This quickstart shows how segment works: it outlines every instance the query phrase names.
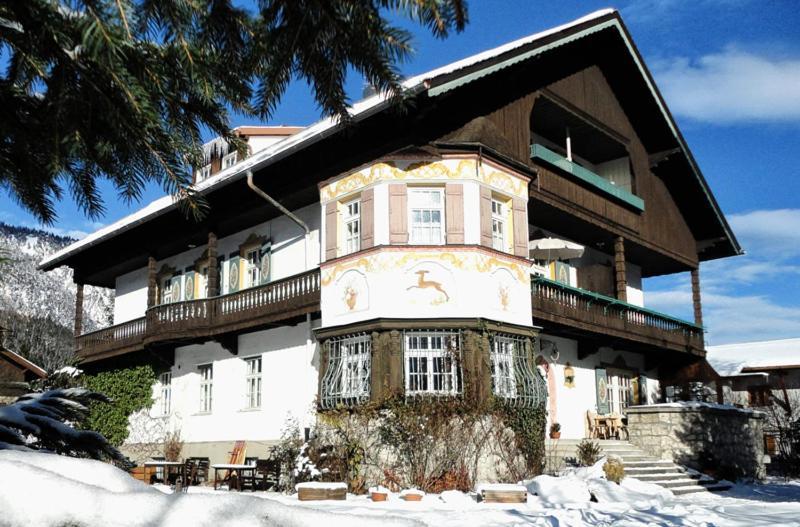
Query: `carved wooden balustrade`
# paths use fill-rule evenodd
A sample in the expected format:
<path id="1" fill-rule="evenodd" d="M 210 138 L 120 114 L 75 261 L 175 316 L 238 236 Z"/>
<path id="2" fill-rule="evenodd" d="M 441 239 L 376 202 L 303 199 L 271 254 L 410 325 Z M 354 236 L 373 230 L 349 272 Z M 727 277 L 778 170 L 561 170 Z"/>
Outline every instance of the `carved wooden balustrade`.
<path id="1" fill-rule="evenodd" d="M 686 321 L 618 300 L 614 298 L 570 286 L 541 277 L 534 277 L 532 281 L 532 294 L 534 318 L 556 324 L 604 335 L 609 335 L 654 346 L 680 351 L 691 351 L 698 352 L 704 349 L 702 327 Z"/>
<path id="2" fill-rule="evenodd" d="M 320 274 L 318 268 L 256 287 L 217 297 L 164 304 L 149 309 L 144 317 L 76 337 L 76 351 L 83 360 L 96 360 L 143 349 L 145 346 L 169 342 L 188 342 L 258 327 L 274 322 L 320 310 Z"/>

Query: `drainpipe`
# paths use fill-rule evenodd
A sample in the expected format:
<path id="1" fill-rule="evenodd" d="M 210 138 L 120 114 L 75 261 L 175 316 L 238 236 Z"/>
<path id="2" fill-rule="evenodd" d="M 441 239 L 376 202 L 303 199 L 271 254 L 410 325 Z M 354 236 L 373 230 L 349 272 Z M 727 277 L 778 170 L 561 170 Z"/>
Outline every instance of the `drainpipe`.
<path id="1" fill-rule="evenodd" d="M 310 232 L 310 230 L 306 223 L 261 189 L 254 184 L 252 170 L 247 170 L 247 184 L 254 192 L 274 206 L 282 213 L 304 230 L 304 250 L 305 270 L 309 269 L 308 254 L 308 247 Z"/>

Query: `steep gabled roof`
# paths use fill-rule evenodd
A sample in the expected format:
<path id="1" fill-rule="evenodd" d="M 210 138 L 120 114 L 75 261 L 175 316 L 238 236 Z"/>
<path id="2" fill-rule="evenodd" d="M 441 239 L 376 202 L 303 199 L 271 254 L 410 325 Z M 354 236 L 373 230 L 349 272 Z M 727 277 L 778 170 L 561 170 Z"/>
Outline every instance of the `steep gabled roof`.
<path id="1" fill-rule="evenodd" d="M 47 377 L 46 371 L 37 365 L 13 351 L 7 349 L 0 345 L 0 356 L 4 357 L 18 366 L 23 369 L 29 371 L 38 377 L 43 378 Z"/>
<path id="2" fill-rule="evenodd" d="M 721 376 L 734 376 L 750 372 L 762 372 L 783 369 L 800 369 L 800 338 L 791 338 L 775 340 L 737 343 L 707 347 L 707 359 Z"/>
<path id="3" fill-rule="evenodd" d="M 612 9 L 604 9 L 587 15 L 569 23 L 534 34 L 410 78 L 402 83 L 406 96 L 424 95 L 433 99 L 531 58 L 544 54 L 567 44 L 607 30 L 614 31 L 620 36 L 648 89 L 653 104 L 658 107 L 664 122 L 678 145 L 677 150 L 694 175 L 705 205 L 712 210 L 724 239 L 731 249 L 719 252 L 723 256 L 741 253 L 741 249 L 675 123 L 618 13 Z M 299 152 L 341 131 L 346 126 L 335 118 L 325 118 L 289 137 L 270 146 L 239 163 L 196 185 L 199 194 L 208 194 L 245 178 L 248 171 L 262 169 Z M 153 202 L 136 212 L 74 243 L 40 262 L 40 269 L 49 270 L 61 265 L 69 265 L 72 257 L 88 249 L 175 209 L 179 206 L 172 196 L 166 196 Z M 376 94 L 353 104 L 350 108 L 353 124 L 383 111 L 393 104 L 394 99 L 386 94 Z"/>

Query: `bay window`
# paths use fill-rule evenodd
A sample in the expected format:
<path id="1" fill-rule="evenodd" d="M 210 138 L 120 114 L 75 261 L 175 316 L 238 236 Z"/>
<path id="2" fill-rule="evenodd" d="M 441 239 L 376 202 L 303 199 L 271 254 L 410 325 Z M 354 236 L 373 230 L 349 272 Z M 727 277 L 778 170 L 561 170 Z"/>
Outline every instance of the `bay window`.
<path id="1" fill-rule="evenodd" d="M 371 352 L 371 337 L 367 335 L 350 335 L 342 337 L 333 338 L 326 342 L 327 362 L 325 373 L 321 385 L 320 405 L 327 410 L 339 405 L 350 406 L 368 400 L 370 396 Z"/>
<path id="2" fill-rule="evenodd" d="M 404 342 L 405 382 L 405 391 L 407 396 L 421 394 L 444 395 L 453 395 L 461 393 L 460 346 L 460 336 L 458 331 L 411 331 L 406 333 Z"/>
<path id="3" fill-rule="evenodd" d="M 344 254 L 350 254 L 360 250 L 361 222 L 361 201 L 357 199 L 343 204 L 343 217 L 342 215 L 344 238 Z"/>
<path id="4" fill-rule="evenodd" d="M 444 243 L 445 226 L 444 209 L 444 194 L 442 188 L 418 188 L 410 187 L 408 191 L 408 199 L 410 234 L 409 243 L 421 245 L 440 245 Z"/>
<path id="5" fill-rule="evenodd" d="M 501 251 L 507 251 L 506 232 L 507 232 L 506 223 L 506 205 L 498 199 L 492 199 L 491 205 L 492 217 L 492 245 L 494 249 Z"/>

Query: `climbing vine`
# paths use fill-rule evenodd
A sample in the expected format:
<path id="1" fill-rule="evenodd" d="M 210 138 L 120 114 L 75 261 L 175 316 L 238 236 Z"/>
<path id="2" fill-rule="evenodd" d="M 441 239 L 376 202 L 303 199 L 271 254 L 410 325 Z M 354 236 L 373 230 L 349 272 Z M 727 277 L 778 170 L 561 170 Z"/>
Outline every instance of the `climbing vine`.
<path id="1" fill-rule="evenodd" d="M 152 387 L 156 380 L 156 375 L 152 367 L 148 365 L 127 368 L 112 370 L 85 377 L 84 383 L 87 388 L 105 395 L 112 401 L 108 403 L 98 402 L 91 405 L 89 415 L 84 424 L 86 428 L 97 431 L 107 438 L 112 445 L 120 446 L 128 436 L 128 417 L 135 412 L 149 407 L 153 404 Z"/>

